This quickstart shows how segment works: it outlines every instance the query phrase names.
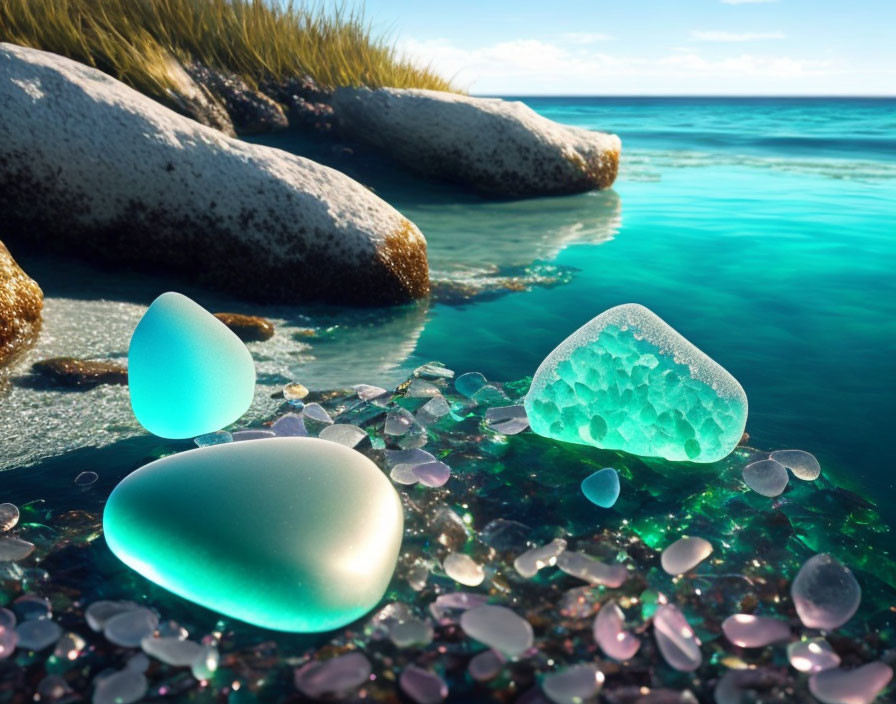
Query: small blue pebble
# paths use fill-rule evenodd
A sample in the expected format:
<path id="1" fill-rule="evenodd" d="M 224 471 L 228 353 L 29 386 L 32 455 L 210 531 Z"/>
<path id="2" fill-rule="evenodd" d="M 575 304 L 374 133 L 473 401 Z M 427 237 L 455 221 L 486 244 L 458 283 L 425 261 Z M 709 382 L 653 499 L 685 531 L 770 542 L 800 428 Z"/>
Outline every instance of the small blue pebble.
<path id="1" fill-rule="evenodd" d="M 611 508 L 616 502 L 620 493 L 620 483 L 617 471 L 613 468 L 604 468 L 588 476 L 581 484 L 582 492 L 589 501 L 603 508 Z"/>

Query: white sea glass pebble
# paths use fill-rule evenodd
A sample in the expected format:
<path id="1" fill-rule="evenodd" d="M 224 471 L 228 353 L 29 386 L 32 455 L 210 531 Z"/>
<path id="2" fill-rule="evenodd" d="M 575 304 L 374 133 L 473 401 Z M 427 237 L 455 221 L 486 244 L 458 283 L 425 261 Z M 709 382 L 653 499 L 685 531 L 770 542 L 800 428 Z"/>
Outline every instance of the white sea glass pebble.
<path id="1" fill-rule="evenodd" d="M 477 586 L 483 582 L 485 574 L 482 566 L 475 562 L 472 558 L 465 554 L 461 553 L 450 553 L 443 562 L 443 567 L 447 575 L 452 579 L 467 586 Z"/>
<path id="2" fill-rule="evenodd" d="M 150 637 L 143 638 L 140 644 L 146 654 L 172 666 L 190 666 L 201 653 L 201 645 L 193 641 L 184 640 L 174 637 Z"/>
<path id="3" fill-rule="evenodd" d="M 297 688 L 303 695 L 316 699 L 328 697 L 339 698 L 355 690 L 370 678 L 371 666 L 369 660 L 361 653 L 353 652 L 327 660 L 308 663 L 296 671 L 294 681 Z"/>
<path id="4" fill-rule="evenodd" d="M 781 450 L 770 453 L 770 459 L 778 462 L 790 470 L 798 478 L 802 480 L 811 481 L 816 479 L 820 476 L 821 470 L 820 464 L 815 456 L 807 452 L 800 450 Z"/>
<path id="5" fill-rule="evenodd" d="M 561 671 L 547 674 L 542 682 L 542 688 L 545 693 L 554 704 L 581 704 L 593 698 L 599 691 L 604 681 L 604 674 L 593 664 L 581 664 L 569 667 Z"/>
<path id="6" fill-rule="evenodd" d="M 557 559 L 557 566 L 565 573 L 593 584 L 600 584 L 612 588 L 617 588 L 625 582 L 628 576 L 628 570 L 621 564 L 606 564 L 584 553 L 571 551 L 565 551 Z"/>
<path id="7" fill-rule="evenodd" d="M 491 429 L 505 435 L 512 435 L 517 434 L 525 430 L 529 427 L 528 417 L 524 406 L 517 405 L 515 406 L 494 407 L 487 409 L 485 416 L 486 422 Z"/>
<path id="8" fill-rule="evenodd" d="M 593 625 L 593 633 L 595 640 L 606 655 L 618 661 L 626 661 L 633 657 L 639 649 L 641 644 L 640 639 L 624 629 L 625 623 L 624 614 L 619 606 L 612 600 L 603 605 L 595 618 Z"/>
<path id="9" fill-rule="evenodd" d="M 350 448 L 357 446 L 360 442 L 368 437 L 366 432 L 356 425 L 339 423 L 328 426 L 320 432 L 319 437 L 322 439 L 338 443 Z"/>
<path id="10" fill-rule="evenodd" d="M 92 630 L 97 632 L 102 631 L 105 624 L 110 618 L 126 611 L 141 608 L 131 602 L 125 602 L 101 600 L 92 603 L 88 606 L 85 612 L 85 619 L 88 625 Z"/>
<path id="11" fill-rule="evenodd" d="M 438 704 L 446 699 L 448 695 L 448 688 L 445 682 L 436 674 L 428 670 L 410 664 L 402 672 L 399 678 L 399 684 L 403 692 L 416 704 Z"/>
<path id="12" fill-rule="evenodd" d="M 787 623 L 778 619 L 746 614 L 737 614 L 727 617 L 722 624 L 723 633 L 730 642 L 740 647 L 751 648 L 763 647 L 772 643 L 787 640 L 790 636 L 790 629 Z"/>
<path id="13" fill-rule="evenodd" d="M 891 667 L 881 662 L 873 662 L 853 670 L 845 670 L 838 668 L 828 669 L 811 675 L 809 679 L 809 689 L 813 696 L 824 704 L 871 704 L 892 678 L 893 672 Z"/>
<path id="14" fill-rule="evenodd" d="M 159 623 L 159 619 L 154 612 L 142 607 L 127 610 L 108 618 L 103 627 L 103 632 L 107 640 L 123 647 L 138 647 L 143 639 L 153 633 Z"/>
<path id="15" fill-rule="evenodd" d="M 485 605 L 465 611 L 460 618 L 461 627 L 468 636 L 509 657 L 518 656 L 532 647 L 534 637 L 531 625 L 509 608 L 492 605 Z"/>
<path id="16" fill-rule="evenodd" d="M 784 466 L 774 460 L 768 459 L 751 463 L 743 469 L 743 478 L 748 487 L 754 491 L 764 496 L 771 497 L 779 496 L 785 489 L 789 480 L 787 472 Z"/>
<path id="17" fill-rule="evenodd" d="M 854 615 L 861 601 L 861 590 L 851 571 L 830 555 L 822 553 L 812 557 L 802 567 L 791 585 L 791 593 L 798 616 L 806 627 L 830 630 L 840 627 Z"/>
<path id="18" fill-rule="evenodd" d="M 661 555 L 661 563 L 664 570 L 669 574 L 674 576 L 688 572 L 710 556 L 713 550 L 712 545 L 705 539 L 698 537 L 682 537 L 664 549 Z"/>
<path id="19" fill-rule="evenodd" d="M 148 688 L 148 682 L 145 676 L 141 673 L 129 668 L 125 668 L 108 676 L 98 677 L 94 680 L 94 691 L 92 700 L 93 704 L 132 704 L 142 699 Z"/>
<path id="20" fill-rule="evenodd" d="M 788 659 L 792 667 L 802 672 L 814 673 L 840 666 L 841 659 L 824 638 L 810 638 L 804 640 L 796 641 L 788 645 L 787 650 Z"/>
<path id="21" fill-rule="evenodd" d="M 20 514 L 18 507 L 10 503 L 0 504 L 0 532 L 5 532 L 12 529 L 18 522 Z"/>
<path id="22" fill-rule="evenodd" d="M 48 619 L 27 620 L 17 626 L 16 631 L 18 638 L 18 648 L 25 650 L 40 651 L 56 643 L 62 635 L 62 630 L 59 625 Z"/>
<path id="23" fill-rule="evenodd" d="M 566 540 L 558 538 L 545 545 L 528 550 L 516 558 L 514 562 L 514 567 L 519 574 L 526 578 L 534 577 L 541 568 L 557 565 L 557 558 L 565 551 L 567 544 Z"/>
<path id="24" fill-rule="evenodd" d="M 505 660 L 501 654 L 493 649 L 489 649 L 479 653 L 471 659 L 468 665 L 468 672 L 473 679 L 479 682 L 484 682 L 495 678 L 500 672 L 503 667 Z"/>
<path id="25" fill-rule="evenodd" d="M 34 551 L 35 547 L 32 543 L 25 541 L 15 537 L 0 537 L 0 562 L 5 561 L 18 561 L 26 558 Z"/>
<path id="26" fill-rule="evenodd" d="M 676 606 L 669 604 L 662 604 L 657 609 L 653 617 L 654 633 L 655 639 L 663 657 L 670 666 L 677 670 L 687 672 L 695 670 L 700 666 L 702 659 L 699 640 L 682 613 Z"/>

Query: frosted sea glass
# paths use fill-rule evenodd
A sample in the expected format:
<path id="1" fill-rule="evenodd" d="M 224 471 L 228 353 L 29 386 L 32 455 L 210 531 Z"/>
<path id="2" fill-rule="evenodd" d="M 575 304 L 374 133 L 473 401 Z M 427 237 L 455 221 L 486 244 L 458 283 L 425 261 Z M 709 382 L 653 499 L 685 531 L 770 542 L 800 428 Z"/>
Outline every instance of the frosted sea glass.
<path id="1" fill-rule="evenodd" d="M 801 568 L 791 586 L 791 595 L 797 612 L 803 624 L 808 627 L 829 630 L 840 627 L 854 615 L 861 601 L 861 589 L 851 571 L 831 555 L 823 553 L 811 557 Z"/>
<path id="2" fill-rule="evenodd" d="M 811 675 L 809 679 L 809 689 L 814 697 L 824 704 L 871 704 L 889 683 L 893 675 L 892 668 L 883 662 L 873 662 L 852 670 L 836 668 L 828 669 Z"/>
<path id="3" fill-rule="evenodd" d="M 682 537 L 664 549 L 661 555 L 661 565 L 667 573 L 674 576 L 682 574 L 692 569 L 710 556 L 713 550 L 712 545 L 705 539 L 698 537 Z"/>
<path id="4" fill-rule="evenodd" d="M 150 432 L 165 438 L 191 438 L 218 430 L 236 421 L 248 408 L 253 398 L 255 381 L 255 368 L 250 354 L 244 343 L 220 321 L 192 300 L 178 293 L 169 292 L 161 295 L 150 305 L 131 337 L 128 354 L 128 380 L 131 404 L 138 421 Z"/>
<path id="5" fill-rule="evenodd" d="M 114 489 L 106 505 L 103 519 L 106 540 L 113 553 L 138 572 L 176 594 L 234 618 L 280 631 L 319 632 L 342 626 L 369 611 L 381 599 L 394 570 L 402 537 L 403 519 L 400 499 L 385 475 L 365 456 L 340 444 L 314 438 L 287 437 L 255 442 L 231 443 L 186 451 L 151 463 L 130 474 Z"/>
<path id="6" fill-rule="evenodd" d="M 779 619 L 748 614 L 736 614 L 726 618 L 722 625 L 722 629 L 725 636 L 730 642 L 740 647 L 749 648 L 763 647 L 769 644 L 790 639 L 790 629 L 787 623 Z"/>
<path id="7" fill-rule="evenodd" d="M 678 461 L 713 462 L 730 454 L 742 437 L 747 417 L 747 397 L 737 380 L 649 310 L 636 304 L 626 304 L 606 310 L 563 341 L 539 366 L 524 403 L 533 432 L 560 440 Z"/>
<path id="8" fill-rule="evenodd" d="M 614 505 L 620 494 L 620 484 L 617 471 L 613 468 L 604 468 L 588 476 L 581 484 L 581 489 L 586 498 L 594 504 L 603 508 L 610 508 Z"/>
<path id="9" fill-rule="evenodd" d="M 460 621 L 461 627 L 468 636 L 509 657 L 516 657 L 532 647 L 534 639 L 533 631 L 529 622 L 519 616 L 512 610 L 503 606 L 483 605 L 464 612 Z"/>
<path id="10" fill-rule="evenodd" d="M 602 687 L 604 680 L 604 676 L 593 663 L 584 663 L 569 667 L 559 671 L 546 674 L 542 683 L 542 689 L 551 701 L 555 704 L 581 704 L 592 699 Z"/>
<path id="11" fill-rule="evenodd" d="M 595 618 L 592 629 L 595 640 L 607 656 L 619 661 L 627 661 L 636 654 L 640 647 L 641 643 L 639 639 L 625 629 L 625 617 L 620 607 L 612 600 L 603 605 Z"/>
<path id="12" fill-rule="evenodd" d="M 668 664 L 675 669 L 688 672 L 697 669 L 703 660 L 700 648 L 701 643 L 681 612 L 675 605 L 665 604 L 658 607 L 653 617 L 654 635 L 661 653 Z"/>

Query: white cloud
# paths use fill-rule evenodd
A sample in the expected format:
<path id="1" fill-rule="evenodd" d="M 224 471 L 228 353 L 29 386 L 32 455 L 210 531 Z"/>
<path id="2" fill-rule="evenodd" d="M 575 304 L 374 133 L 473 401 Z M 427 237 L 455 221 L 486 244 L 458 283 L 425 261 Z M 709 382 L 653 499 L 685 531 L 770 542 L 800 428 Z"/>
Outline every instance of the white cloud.
<path id="1" fill-rule="evenodd" d="M 766 4 L 775 2 L 778 0 L 720 0 L 724 4 L 732 5 L 753 4 Z"/>
<path id="2" fill-rule="evenodd" d="M 604 41 L 611 41 L 617 39 L 612 35 L 603 33 L 585 32 L 573 32 L 563 35 L 566 41 L 573 44 L 586 45 Z"/>
<path id="3" fill-rule="evenodd" d="M 610 53 L 590 47 L 572 47 L 531 39 L 521 39 L 472 48 L 460 47 L 445 38 L 427 41 L 409 40 L 402 45 L 405 53 L 414 60 L 452 78 L 462 87 L 480 94 L 670 94 L 748 93 L 752 94 L 826 92 L 829 77 L 839 71 L 839 67 L 830 62 L 786 56 L 745 54 L 710 59 L 694 49 L 669 49 L 655 58 L 640 54 Z"/>
<path id="4" fill-rule="evenodd" d="M 709 42 L 744 42 L 785 39 L 786 35 L 782 32 L 778 31 L 766 32 L 751 32 L 737 33 L 712 30 L 708 31 L 692 30 L 691 35 L 692 39 Z"/>

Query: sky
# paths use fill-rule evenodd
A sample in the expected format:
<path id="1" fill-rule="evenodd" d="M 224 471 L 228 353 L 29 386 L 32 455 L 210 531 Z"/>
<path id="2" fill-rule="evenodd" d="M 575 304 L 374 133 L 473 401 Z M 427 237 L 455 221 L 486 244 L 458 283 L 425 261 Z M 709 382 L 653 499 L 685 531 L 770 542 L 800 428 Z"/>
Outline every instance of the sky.
<path id="1" fill-rule="evenodd" d="M 442 0 L 365 0 L 363 7 L 376 32 L 387 32 L 407 56 L 438 71 L 475 95 L 896 95 L 896 0 Z"/>

